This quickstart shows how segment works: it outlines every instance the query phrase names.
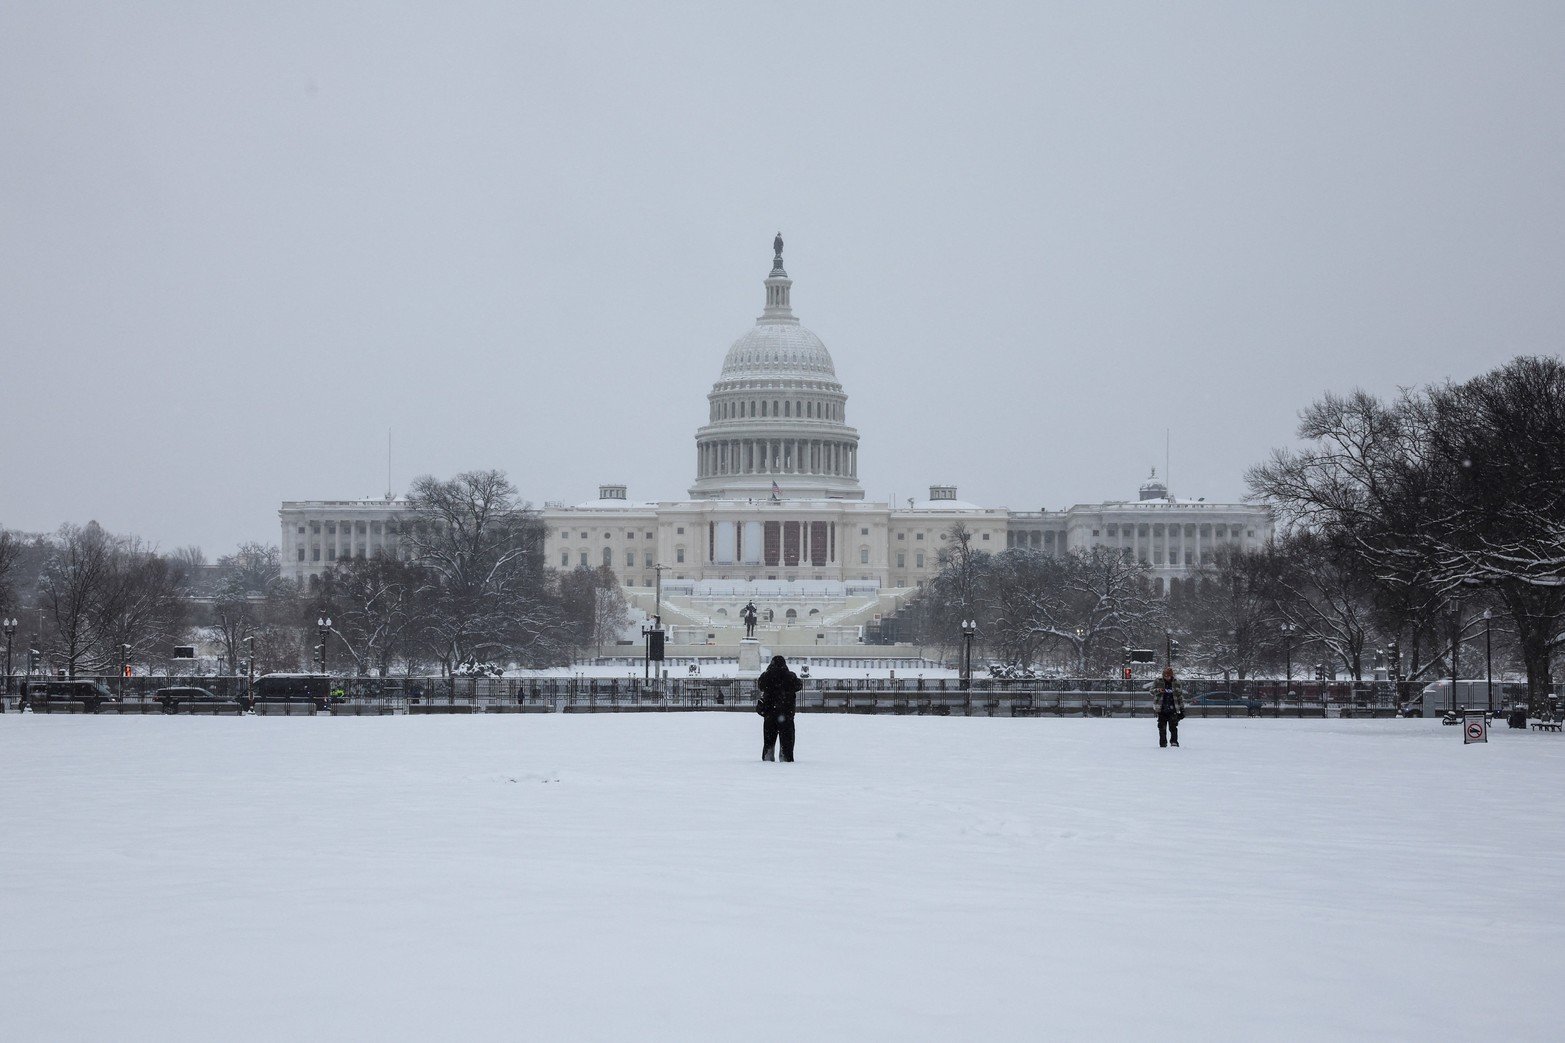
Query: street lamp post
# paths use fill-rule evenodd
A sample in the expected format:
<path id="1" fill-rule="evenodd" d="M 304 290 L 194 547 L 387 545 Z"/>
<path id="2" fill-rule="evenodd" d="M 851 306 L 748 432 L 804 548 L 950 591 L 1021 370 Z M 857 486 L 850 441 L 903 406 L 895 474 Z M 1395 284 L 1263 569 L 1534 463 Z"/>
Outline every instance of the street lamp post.
<path id="1" fill-rule="evenodd" d="M 1453 609 L 1451 619 L 1451 680 L 1450 711 L 1454 714 L 1457 710 L 1457 698 L 1459 671 L 1458 666 L 1460 632 L 1461 628 L 1461 611 L 1459 605 Z"/>
<path id="2" fill-rule="evenodd" d="M 253 635 L 244 638 L 247 649 L 247 678 L 246 697 L 252 697 L 255 677 L 255 658 L 254 645 L 255 639 Z"/>
<path id="3" fill-rule="evenodd" d="M 1291 698 L 1291 644 L 1293 636 L 1297 630 L 1296 624 L 1289 622 L 1284 622 L 1280 628 L 1284 637 L 1285 647 L 1285 697 Z"/>
<path id="4" fill-rule="evenodd" d="M 1074 631 L 1078 644 L 1078 670 L 1079 676 L 1086 677 L 1085 654 L 1085 642 L 1087 634 L 1086 628 L 1082 626 L 1077 626 Z"/>
<path id="5" fill-rule="evenodd" d="M 1486 681 L 1488 705 L 1488 712 L 1492 715 L 1494 711 L 1492 676 L 1492 651 L 1491 634 L 1492 610 L 1487 608 L 1483 611 L 1483 617 L 1485 624 Z"/>
<path id="6" fill-rule="evenodd" d="M 124 695 L 124 681 L 129 668 L 129 662 L 132 646 L 128 643 L 119 645 L 120 655 L 120 664 L 118 688 L 119 694 L 122 700 Z"/>
<path id="7" fill-rule="evenodd" d="M 326 616 L 320 616 L 317 623 L 320 641 L 318 648 L 318 652 L 321 674 L 327 674 L 327 641 L 332 625 L 332 620 Z"/>
<path id="8" fill-rule="evenodd" d="M 12 674 L 12 641 L 19 622 L 13 618 L 7 618 L 0 622 L 0 627 L 3 631 L 6 641 L 5 672 L 5 686 L 4 693 L 0 695 L 0 700 L 10 697 Z"/>
<path id="9" fill-rule="evenodd" d="M 970 690 L 972 681 L 972 664 L 971 655 L 973 639 L 977 632 L 977 625 L 975 620 L 964 620 L 960 624 L 961 632 L 964 639 L 964 651 L 962 672 L 964 688 Z"/>

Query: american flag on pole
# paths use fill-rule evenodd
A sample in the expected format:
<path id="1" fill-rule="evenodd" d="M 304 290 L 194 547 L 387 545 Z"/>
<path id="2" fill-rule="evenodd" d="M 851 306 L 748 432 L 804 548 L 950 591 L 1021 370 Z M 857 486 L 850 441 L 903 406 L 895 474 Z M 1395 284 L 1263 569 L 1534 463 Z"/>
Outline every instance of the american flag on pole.
<path id="1" fill-rule="evenodd" d="M 771 498 L 775 500 L 779 499 L 781 490 L 777 482 L 774 480 L 771 487 Z"/>

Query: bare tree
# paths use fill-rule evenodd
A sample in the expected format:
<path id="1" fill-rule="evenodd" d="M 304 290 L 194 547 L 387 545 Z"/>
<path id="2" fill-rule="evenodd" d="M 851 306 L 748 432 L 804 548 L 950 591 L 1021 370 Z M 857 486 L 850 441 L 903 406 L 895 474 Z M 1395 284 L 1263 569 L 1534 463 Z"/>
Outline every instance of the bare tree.
<path id="1" fill-rule="evenodd" d="M 123 659 L 162 662 L 171 656 L 173 643 L 187 630 L 189 607 L 187 584 L 189 577 L 184 564 L 162 557 L 133 537 L 112 540 L 106 568 L 89 615 L 94 642 L 91 665 L 101 672 L 117 669 Z"/>
<path id="2" fill-rule="evenodd" d="M 1179 624 L 1186 635 L 1185 650 L 1187 661 L 1245 680 L 1266 662 L 1276 639 L 1278 616 L 1270 580 L 1274 569 L 1270 551 L 1248 551 L 1223 545 L 1193 573 L 1178 602 Z"/>
<path id="3" fill-rule="evenodd" d="M 1253 494 L 1270 500 L 1292 524 L 1340 539 L 1382 585 L 1412 587 L 1448 603 L 1474 590 L 1489 591 L 1507 612 L 1527 669 L 1530 693 L 1535 704 L 1545 699 L 1551 682 L 1550 663 L 1561 642 L 1565 602 L 1565 363 L 1555 357 L 1521 358 L 1471 381 L 1404 394 L 1389 406 L 1361 392 L 1345 397 L 1329 395 L 1303 412 L 1299 432 L 1310 444 L 1302 450 L 1282 450 L 1248 474 Z"/>
<path id="4" fill-rule="evenodd" d="M 14 574 L 20 552 L 19 540 L 10 530 L 0 529 L 0 612 L 8 613 L 16 609 L 16 592 L 14 582 Z"/>
<path id="5" fill-rule="evenodd" d="M 361 673 L 372 670 L 385 678 L 396 661 L 407 661 L 415 635 L 425 623 L 420 614 L 419 590 L 427 578 L 419 567 L 382 554 L 371 558 L 343 559 L 325 578 L 318 597 L 329 605 L 335 633 L 349 651 Z"/>
<path id="6" fill-rule="evenodd" d="M 43 569 L 39 589 L 40 610 L 54 647 L 49 650 L 51 664 L 64 668 L 68 677 L 74 678 L 78 667 L 93 654 L 96 636 L 93 627 L 93 613 L 100 599 L 110 571 L 112 551 L 111 539 L 95 521 L 85 527 L 63 526 L 52 539 L 51 553 Z"/>
<path id="7" fill-rule="evenodd" d="M 501 471 L 466 472 L 446 482 L 427 476 L 415 480 L 408 499 L 416 519 L 402 534 L 413 561 L 425 571 L 420 592 L 423 641 L 448 672 L 467 662 L 486 663 L 509 660 L 531 663 L 555 663 L 569 660 L 571 641 L 543 570 L 544 527 L 535 512 L 517 504 L 516 490 Z"/>
<path id="8" fill-rule="evenodd" d="M 1011 550 L 998 555 L 984 594 L 984 617 L 996 643 L 1016 659 L 1029 661 L 1042 650 L 1052 650 L 1083 676 L 1107 669 L 1123 647 L 1138 642 L 1158 626 L 1162 609 L 1160 602 L 1147 593 L 1146 566 L 1111 548 L 1095 548 L 1089 553 L 1074 552 L 1057 558 L 1029 550 Z"/>

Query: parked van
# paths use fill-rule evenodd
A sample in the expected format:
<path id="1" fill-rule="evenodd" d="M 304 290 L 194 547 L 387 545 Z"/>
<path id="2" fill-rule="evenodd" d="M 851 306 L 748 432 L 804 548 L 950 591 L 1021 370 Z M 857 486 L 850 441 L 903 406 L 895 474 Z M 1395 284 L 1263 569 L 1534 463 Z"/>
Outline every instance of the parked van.
<path id="1" fill-rule="evenodd" d="M 258 702 L 313 702 L 317 710 L 327 710 L 330 693 L 331 678 L 324 674 L 271 673 L 256 678 L 251 692 L 250 709 Z"/>
<path id="2" fill-rule="evenodd" d="M 1428 685 L 1400 708 L 1399 715 L 1407 717 L 1438 716 L 1453 708 L 1451 679 L 1445 678 Z M 1483 679 L 1457 679 L 1455 707 L 1459 712 L 1462 708 L 1489 708 L 1489 682 Z M 1512 701 L 1526 701 L 1527 695 L 1526 685 L 1512 682 L 1493 681 L 1493 698 L 1495 708 L 1500 709 Z"/>

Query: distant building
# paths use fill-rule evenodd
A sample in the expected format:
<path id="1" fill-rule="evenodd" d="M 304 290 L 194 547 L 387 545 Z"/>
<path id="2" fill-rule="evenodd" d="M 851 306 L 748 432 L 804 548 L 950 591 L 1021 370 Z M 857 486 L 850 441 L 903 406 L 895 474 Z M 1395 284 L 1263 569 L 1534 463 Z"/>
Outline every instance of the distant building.
<path id="1" fill-rule="evenodd" d="M 695 479 L 685 500 L 633 501 L 625 484 L 600 485 L 596 499 L 570 506 L 548 501 L 539 512 L 547 528 L 546 563 L 560 569 L 609 567 L 638 606 L 651 611 L 661 565 L 664 617 L 691 643 L 726 643 L 747 600 L 766 605 L 770 626 L 808 629 L 815 645 L 858 640 L 860 627 L 890 613 L 939 570 L 939 555 L 954 524 L 965 524 L 978 551 L 1029 548 L 1052 554 L 1109 546 L 1147 563 L 1160 593 L 1224 546 L 1259 547 L 1272 538 L 1273 522 L 1265 507 L 1175 499 L 1153 473 L 1135 501 L 1077 505 L 1061 511 L 1016 511 L 964 502 L 953 485 L 931 485 L 928 499 L 899 505 L 865 501 L 858 474 L 858 432 L 847 424 L 847 399 L 824 343 L 795 317 L 778 237 L 761 316 L 729 349 L 709 395 L 709 416 L 696 433 Z M 345 556 L 400 555 L 398 532 L 408 513 L 405 499 L 285 502 L 280 512 L 284 574 L 303 579 L 319 575 Z"/>

